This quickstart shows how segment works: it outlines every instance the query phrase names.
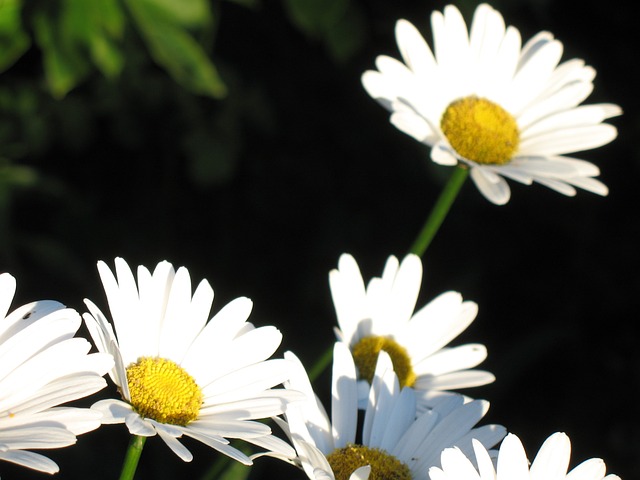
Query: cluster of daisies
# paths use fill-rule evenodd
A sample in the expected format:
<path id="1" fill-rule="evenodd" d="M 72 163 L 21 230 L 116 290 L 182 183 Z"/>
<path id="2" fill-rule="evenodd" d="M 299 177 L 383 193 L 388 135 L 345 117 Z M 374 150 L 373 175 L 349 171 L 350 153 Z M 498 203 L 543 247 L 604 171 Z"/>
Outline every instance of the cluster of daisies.
<path id="1" fill-rule="evenodd" d="M 248 466 L 263 454 L 279 458 L 302 469 L 310 479 L 468 479 L 523 478 L 530 466 L 519 439 L 499 425 L 477 425 L 488 411 L 488 402 L 453 392 L 457 389 L 484 385 L 495 380 L 491 373 L 474 369 L 487 355 L 484 345 L 447 346 L 476 318 L 477 306 L 456 292 L 445 292 L 417 311 L 416 304 L 422 278 L 420 258 L 409 254 L 401 263 L 393 256 L 388 259 L 382 275 L 365 284 L 354 257 L 344 254 L 328 277 L 338 320 L 333 356 L 330 417 L 315 393 L 305 367 L 293 352 L 287 351 L 282 358 L 271 358 L 281 342 L 282 334 L 273 326 L 255 327 L 248 319 L 253 304 L 245 297 L 234 299 L 209 319 L 214 293 L 206 279 L 193 288 L 188 270 L 161 261 L 152 272 L 140 265 L 136 276 L 122 258 L 115 259 L 115 273 L 102 261 L 97 266 L 107 296 L 111 322 L 91 300 L 85 300 L 88 311 L 82 318 L 99 353 L 90 353 L 89 341 L 75 336 L 82 322 L 77 312 L 54 301 L 34 301 L 7 314 L 16 289 L 16 281 L 9 273 L 0 274 L 0 459 L 52 474 L 59 468 L 51 459 L 29 450 L 65 447 L 74 443 L 77 435 L 96 429 L 100 424 L 124 423 L 132 435 L 147 437 L 158 435 L 181 460 L 190 461 L 193 457 L 181 440 L 188 436 Z M 603 479 L 605 464 L 599 459 L 588 460 L 567 474 L 570 454 L 569 438 L 559 432 L 548 439 L 532 463 L 530 473 L 537 478 Z M 104 375 L 109 375 L 121 398 L 101 399 L 88 408 L 58 406 L 94 393 L 106 386 Z M 229 444 L 232 438 L 251 443 L 260 450 L 249 456 Z M 282 435 L 276 436 L 264 418 L 272 418 Z M 499 451 L 491 450 L 502 441 Z"/>
<path id="2" fill-rule="evenodd" d="M 492 383 L 494 375 L 476 368 L 488 355 L 482 344 L 450 345 L 475 319 L 479 307 L 453 290 L 442 294 L 423 307 L 416 309 L 422 277 L 422 263 L 417 255 L 388 259 L 381 275 L 365 283 L 355 258 L 345 253 L 328 277 L 337 319 L 333 352 L 330 416 L 313 389 L 307 370 L 292 351 L 273 359 L 283 337 L 277 328 L 248 322 L 253 302 L 243 297 L 233 300 L 209 319 L 214 293 L 206 279 L 194 287 L 187 268 L 176 269 L 164 260 L 151 271 L 140 265 L 135 273 L 123 259 L 116 258 L 113 270 L 103 262 L 98 263 L 110 316 L 88 299 L 84 315 L 53 301 L 36 301 L 9 312 L 17 281 L 8 273 L 0 274 L 0 459 L 47 473 L 58 472 L 57 464 L 35 450 L 65 447 L 77 442 L 75 437 L 104 425 L 124 423 L 132 436 L 147 437 L 158 435 L 178 457 L 187 462 L 193 457 L 183 441 L 187 436 L 247 466 L 264 454 L 288 462 L 312 479 L 362 480 L 367 479 L 494 480 L 529 479 L 614 480 L 600 459 L 589 459 L 569 472 L 570 440 L 561 432 L 550 436 L 530 463 L 519 439 L 500 425 L 479 425 L 488 409 L 489 402 L 459 394 L 458 390 Z M 504 177 L 527 184 L 534 181 L 571 196 L 577 187 L 605 195 L 608 189 L 594 177 L 600 173 L 592 163 L 562 155 L 606 144 L 616 136 L 615 128 L 602 121 L 620 113 L 618 106 L 607 104 L 577 106 L 591 93 L 594 70 L 577 59 L 559 64 L 563 45 L 544 31 L 522 46 L 519 32 L 488 5 L 478 6 L 469 32 L 456 7 L 433 13 L 434 54 L 415 27 L 401 19 L 395 33 L 404 62 L 381 56 L 376 63 L 378 70 L 364 73 L 363 84 L 368 93 L 390 110 L 393 125 L 431 148 L 432 160 L 468 170 L 482 194 L 497 205 L 509 201 L 510 191 Z M 107 386 L 106 374 L 119 394 L 95 402 L 90 408 L 60 406 L 95 393 Z M 83 319 L 96 350 L 77 334 Z M 252 443 L 252 455 L 238 449 L 233 440 Z"/>

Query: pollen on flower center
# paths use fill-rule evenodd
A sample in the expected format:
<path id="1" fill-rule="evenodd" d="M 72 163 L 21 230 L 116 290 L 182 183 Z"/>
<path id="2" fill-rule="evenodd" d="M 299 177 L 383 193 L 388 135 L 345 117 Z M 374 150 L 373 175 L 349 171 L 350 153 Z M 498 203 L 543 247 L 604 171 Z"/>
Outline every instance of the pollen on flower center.
<path id="1" fill-rule="evenodd" d="M 193 378 L 181 367 L 171 360 L 155 357 L 140 357 L 138 361 L 128 366 L 126 372 L 131 398 L 131 404 L 136 412 L 143 417 L 148 418 L 164 423 L 184 426 L 198 417 L 203 398 L 202 391 Z"/>
<path id="2" fill-rule="evenodd" d="M 361 377 L 366 379 L 370 384 L 373 378 L 379 352 L 383 350 L 388 353 L 392 361 L 395 372 L 398 377 L 399 381 L 401 387 L 407 386 L 412 387 L 417 377 L 412 369 L 411 360 L 405 348 L 392 339 L 387 337 L 377 336 L 370 336 L 368 337 L 363 337 L 354 347 L 352 352 L 354 360 Z"/>
<path id="3" fill-rule="evenodd" d="M 369 476 L 369 480 L 412 480 L 411 472 L 407 465 L 400 461 L 395 457 L 380 449 L 359 445 L 350 444 L 343 448 L 337 449 L 326 457 L 333 471 L 336 480 L 348 480 L 350 476 L 356 469 L 367 465 L 371 465 L 371 472 Z"/>
<path id="4" fill-rule="evenodd" d="M 441 129 L 449 142 L 459 155 L 480 164 L 487 164 L 504 165 L 511 160 L 519 145 L 519 130 L 515 118 L 500 106 L 486 99 L 470 96 L 452 102 L 445 111 L 441 120 Z"/>

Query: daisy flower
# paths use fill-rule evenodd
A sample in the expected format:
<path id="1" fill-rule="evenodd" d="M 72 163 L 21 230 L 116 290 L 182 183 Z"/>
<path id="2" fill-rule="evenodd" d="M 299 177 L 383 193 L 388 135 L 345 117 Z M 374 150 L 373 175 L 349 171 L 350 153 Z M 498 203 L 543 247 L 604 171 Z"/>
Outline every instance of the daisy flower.
<path id="1" fill-rule="evenodd" d="M 618 476 L 611 474 L 605 476 L 606 470 L 605 462 L 598 458 L 593 458 L 585 461 L 567 473 L 570 459 L 571 446 L 568 436 L 563 433 L 555 433 L 545 441 L 530 466 L 523 445 L 515 434 L 508 434 L 500 446 L 496 469 L 483 444 L 473 440 L 473 448 L 477 465 L 477 469 L 466 454 L 455 448 L 450 448 L 443 450 L 441 458 L 441 466 L 432 467 L 429 471 L 431 480 L 511 480 L 515 479 L 540 480 L 559 479 L 576 480 L 620 480 Z"/>
<path id="2" fill-rule="evenodd" d="M 422 265 L 419 257 L 412 254 L 406 256 L 400 265 L 396 257 L 390 256 L 386 263 L 382 276 L 373 278 L 366 288 L 357 263 L 351 255 L 344 254 L 340 257 L 338 268 L 329 273 L 330 286 L 339 327 L 336 331 L 338 339 L 346 343 L 351 350 L 362 382 L 371 382 L 376 364 L 378 352 L 385 351 L 390 355 L 401 386 L 409 386 L 415 389 L 420 412 L 429 406 L 440 396 L 449 394 L 448 390 L 479 386 L 493 382 L 495 378 L 490 372 L 469 369 L 481 363 L 487 356 L 486 348 L 479 344 L 469 344 L 453 347 L 446 346 L 469 326 L 476 316 L 478 308 L 474 302 L 464 301 L 459 293 L 451 291 L 442 294 L 414 313 L 422 277 Z M 360 399 L 366 398 L 368 386 L 360 386 Z"/>
<path id="3" fill-rule="evenodd" d="M 63 407 L 57 406 L 90 395 L 107 386 L 103 376 L 113 365 L 112 356 L 104 354 L 88 354 L 91 346 L 87 339 L 73 338 L 81 324 L 80 316 L 76 311 L 54 301 L 38 301 L 21 306 L 7 315 L 16 290 L 16 279 L 7 272 L 0 275 L 0 459 L 43 472 L 52 474 L 59 471 L 58 465 L 48 458 L 28 449 L 51 449 L 65 447 L 75 443 L 77 435 L 96 429 L 100 424 L 100 413 L 86 408 Z"/>
<path id="4" fill-rule="evenodd" d="M 473 181 L 484 196 L 494 204 L 506 204 L 511 196 L 505 177 L 528 185 L 534 181 L 566 195 L 574 196 L 576 187 L 607 196 L 607 187 L 594 178 L 600 172 L 594 164 L 564 155 L 601 146 L 614 140 L 617 130 L 603 120 L 621 114 L 621 108 L 612 104 L 579 105 L 592 91 L 595 71 L 582 60 L 572 59 L 559 64 L 564 48 L 548 31 L 540 32 L 522 46 L 519 30 L 511 26 L 506 27 L 501 14 L 485 3 L 476 8 L 469 33 L 462 16 L 455 6 L 446 6 L 443 13 L 436 11 L 431 16 L 434 45 L 433 53 L 416 28 L 406 20 L 398 20 L 395 31 L 397 43 L 404 63 L 387 56 L 377 57 L 376 64 L 378 71 L 366 71 L 361 79 L 367 92 L 391 112 L 390 121 L 400 130 L 432 148 L 431 159 L 441 165 L 459 165 L 469 169 Z"/>
<path id="5" fill-rule="evenodd" d="M 505 436 L 505 429 L 497 425 L 488 425 L 477 428 L 472 428 L 486 414 L 488 402 L 481 400 L 466 402 L 462 395 L 445 398 L 433 409 L 417 417 L 414 390 L 408 387 L 401 388 L 389 356 L 384 352 L 380 353 L 368 397 L 361 434 L 355 435 L 358 428 L 358 403 L 355 364 L 347 346 L 341 342 L 335 342 L 332 385 L 331 420 L 314 393 L 304 367 L 293 353 L 288 352 L 284 355 L 296 365 L 292 370 L 291 379 L 284 386 L 304 393 L 308 401 L 292 403 L 286 408 L 286 422 L 280 422 L 296 448 L 298 455 L 295 461 L 313 480 L 352 480 L 393 478 L 399 480 L 425 478 L 430 467 L 439 464 L 442 449 L 455 445 L 464 452 L 471 452 L 473 437 L 489 449 Z"/>
<path id="6" fill-rule="evenodd" d="M 289 445 L 272 435 L 269 426 L 253 420 L 281 414 L 292 393 L 283 389 L 270 389 L 288 379 L 288 362 L 283 359 L 265 360 L 274 353 L 281 341 L 281 333 L 273 326 L 256 328 L 247 321 L 253 303 L 243 296 L 231 302 L 207 322 L 213 299 L 213 291 L 206 279 L 201 281 L 192 296 L 190 274 L 184 266 L 175 271 L 171 264 L 165 261 L 159 263 L 152 274 L 143 266 L 138 267 L 137 286 L 132 271 L 123 259 L 117 258 L 115 262 L 116 278 L 104 262 L 98 262 L 98 269 L 106 294 L 116 332 L 100 311 L 90 300 L 84 300 L 91 314 L 83 315 L 89 331 L 99 350 L 111 353 L 116 363 L 109 376 L 117 386 L 122 399 L 105 399 L 94 404 L 93 408 L 103 413 L 102 423 L 125 423 L 131 434 L 147 437 L 157 435 L 184 461 L 192 461 L 192 454 L 178 439 L 184 435 L 192 438 L 244 464 L 251 464 L 251 460 L 243 453 L 230 446 L 228 438 L 238 438 L 267 449 L 286 454 L 292 451 Z"/>

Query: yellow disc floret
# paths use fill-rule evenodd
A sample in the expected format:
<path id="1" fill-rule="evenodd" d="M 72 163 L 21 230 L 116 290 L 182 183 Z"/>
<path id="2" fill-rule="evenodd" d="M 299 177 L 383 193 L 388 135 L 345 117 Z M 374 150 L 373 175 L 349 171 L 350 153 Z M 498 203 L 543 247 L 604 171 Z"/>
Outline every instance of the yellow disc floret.
<path id="1" fill-rule="evenodd" d="M 371 465 L 371 472 L 369 476 L 369 480 L 411 480 L 412 476 L 408 466 L 393 456 L 380 449 L 359 445 L 350 444 L 343 448 L 337 449 L 326 457 L 333 471 L 336 480 L 348 480 L 350 476 L 356 469 L 367 465 Z"/>
<path id="2" fill-rule="evenodd" d="M 154 357 L 140 357 L 136 363 L 132 363 L 126 370 L 132 405 L 135 411 L 143 417 L 152 419 L 164 423 L 184 426 L 198 417 L 203 398 L 202 391 L 193 378 L 181 367 L 171 360 Z"/>
<path id="3" fill-rule="evenodd" d="M 379 352 L 383 350 L 388 353 L 392 361 L 395 373 L 398 377 L 399 381 L 401 387 L 407 386 L 412 387 L 417 377 L 412 369 L 411 360 L 405 348 L 391 338 L 379 336 L 363 337 L 354 347 L 352 353 L 361 378 L 366 379 L 370 384 L 374 376 L 376 364 Z"/>
<path id="4" fill-rule="evenodd" d="M 441 129 L 450 144 L 458 154 L 467 159 L 480 164 L 504 165 L 512 159 L 518 148 L 520 135 L 516 120 L 513 116 L 497 104 L 486 99 L 470 96 L 452 102 L 445 111 L 441 120 Z"/>

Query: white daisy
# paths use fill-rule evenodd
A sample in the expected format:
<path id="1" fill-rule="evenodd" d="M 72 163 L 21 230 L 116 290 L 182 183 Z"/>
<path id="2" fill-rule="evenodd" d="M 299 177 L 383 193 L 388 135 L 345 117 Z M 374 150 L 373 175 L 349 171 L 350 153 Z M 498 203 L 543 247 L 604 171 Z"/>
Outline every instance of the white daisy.
<path id="1" fill-rule="evenodd" d="M 436 11 L 431 16 L 435 55 L 415 27 L 406 20 L 398 20 L 396 27 L 396 38 L 404 63 L 387 56 L 377 57 L 376 64 L 378 71 L 366 71 L 361 79 L 367 92 L 391 112 L 391 122 L 400 130 L 432 148 L 431 157 L 434 162 L 444 165 L 461 165 L 471 169 L 471 177 L 484 196 L 494 204 L 506 204 L 511 196 L 505 177 L 526 184 L 537 182 L 566 195 L 575 195 L 575 187 L 607 196 L 607 187 L 594 178 L 600 173 L 596 165 L 563 155 L 601 146 L 613 140 L 618 133 L 613 126 L 601 123 L 606 119 L 621 114 L 621 108 L 612 104 L 578 105 L 587 98 L 593 89 L 594 69 L 577 58 L 560 63 L 563 46 L 550 32 L 539 32 L 522 47 L 519 30 L 511 26 L 506 27 L 502 16 L 487 4 L 477 6 L 469 33 L 459 10 L 454 6 L 446 6 L 443 13 Z"/>
<path id="2" fill-rule="evenodd" d="M 127 263 L 119 257 L 115 261 L 117 279 L 103 261 L 97 264 L 109 303 L 116 334 L 99 309 L 89 299 L 85 301 L 91 313 L 83 315 L 88 328 L 99 350 L 111 353 L 115 359 L 115 367 L 109 375 L 118 388 L 123 400 L 107 399 L 96 403 L 93 407 L 104 414 L 103 423 L 125 423 L 131 434 L 148 437 L 158 434 L 183 461 L 191 461 L 192 455 L 178 439 L 183 435 L 193 438 L 242 463 L 251 464 L 251 460 L 243 453 L 229 445 L 229 438 L 239 438 L 264 448 L 285 454 L 292 452 L 291 446 L 271 435 L 269 426 L 253 420 L 281 414 L 292 392 L 282 389 L 270 389 L 288 379 L 288 362 L 283 359 L 265 360 L 274 353 L 281 341 L 281 333 L 273 326 L 256 328 L 247 321 L 253 302 L 243 297 L 230 302 L 207 323 L 213 300 L 213 291 L 206 279 L 199 283 L 192 298 L 190 275 L 184 266 L 175 272 L 171 264 L 165 261 L 158 264 L 152 275 L 145 267 L 138 267 L 138 286 Z"/>
<path id="3" fill-rule="evenodd" d="M 335 342 L 332 387 L 331 420 L 314 393 L 304 367 L 292 352 L 284 354 L 296 364 L 287 387 L 305 393 L 308 401 L 292 403 L 287 407 L 286 416 L 287 423 L 280 422 L 298 451 L 297 462 L 311 479 L 346 480 L 373 478 L 389 478 L 392 472 L 398 480 L 413 478 L 425 478 L 430 467 L 439 464 L 440 454 L 444 448 L 455 445 L 465 452 L 471 452 L 473 437 L 489 449 L 505 436 L 505 429 L 497 425 L 488 425 L 477 428 L 472 428 L 486 414 L 488 402 L 481 400 L 466 402 L 461 395 L 446 397 L 433 409 L 417 417 L 414 390 L 408 387 L 401 389 L 389 356 L 384 352 L 380 353 L 368 398 L 361 434 L 356 435 L 358 424 L 357 386 L 355 364 L 347 346 L 341 342 Z"/>
<path id="4" fill-rule="evenodd" d="M 0 459 L 47 473 L 56 473 L 59 469 L 57 464 L 45 456 L 26 450 L 31 449 L 51 449 L 69 446 L 75 443 L 77 435 L 93 430 L 100 425 L 100 413 L 86 408 L 62 407 L 57 406 L 90 395 L 107 386 L 103 376 L 113 366 L 113 357 L 105 354 L 88 354 L 91 346 L 87 339 L 73 338 L 81 324 L 80 316 L 76 311 L 54 301 L 39 301 L 27 304 L 7 314 L 16 290 L 16 279 L 6 272 L 0 275 Z"/>
<path id="5" fill-rule="evenodd" d="M 567 473 L 570 459 L 571 446 L 568 436 L 563 433 L 555 433 L 545 441 L 530 466 L 522 444 L 516 435 L 510 434 L 503 440 L 499 450 L 496 468 L 483 445 L 478 442 L 474 441 L 473 446 L 477 468 L 472 463 L 467 455 L 458 449 L 452 448 L 445 449 L 442 453 L 440 467 L 434 467 L 429 470 L 430 480 L 511 480 L 516 479 L 539 480 L 559 479 L 574 480 L 620 480 L 618 476 L 611 474 L 605 476 L 606 470 L 605 464 L 600 458 L 593 458 L 585 461 Z"/>
<path id="6" fill-rule="evenodd" d="M 381 278 L 374 277 L 365 288 L 361 273 L 355 260 L 351 255 L 343 254 L 339 261 L 339 268 L 331 271 L 329 277 L 331 290 L 339 327 L 336 331 L 338 339 L 349 345 L 355 359 L 359 374 L 363 382 L 371 380 L 379 351 L 384 349 L 391 357 L 401 385 L 415 388 L 419 412 L 428 407 L 440 396 L 447 395 L 446 391 L 483 385 L 494 381 L 495 377 L 489 372 L 469 369 L 481 363 L 487 356 L 486 348 L 480 344 L 469 344 L 453 347 L 446 346 L 469 326 L 476 316 L 478 308 L 474 302 L 464 301 L 459 293 L 451 291 L 442 294 L 414 313 L 422 277 L 422 266 L 420 258 L 414 254 L 407 255 L 401 263 L 393 256 L 389 256 Z M 361 400 L 366 397 L 368 386 L 361 387 Z"/>

